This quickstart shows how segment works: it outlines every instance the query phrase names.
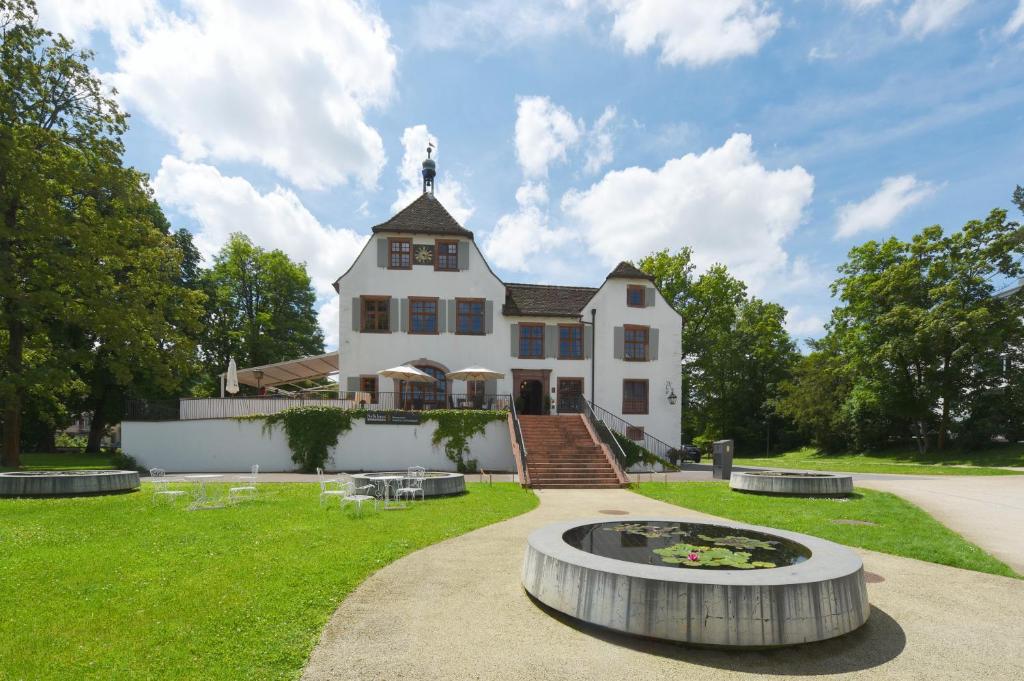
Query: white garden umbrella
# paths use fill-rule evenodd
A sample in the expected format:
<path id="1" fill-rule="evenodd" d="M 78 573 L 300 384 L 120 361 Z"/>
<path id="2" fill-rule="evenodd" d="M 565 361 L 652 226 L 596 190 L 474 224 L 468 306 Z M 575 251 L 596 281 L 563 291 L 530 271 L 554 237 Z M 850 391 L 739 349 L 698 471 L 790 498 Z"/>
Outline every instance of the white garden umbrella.
<path id="1" fill-rule="evenodd" d="M 425 383 L 434 382 L 437 380 L 428 374 L 414 367 L 406 365 L 400 365 L 389 369 L 378 371 L 377 374 L 383 377 L 396 379 L 408 382 L 420 382 Z"/>
<path id="2" fill-rule="evenodd" d="M 477 366 L 473 366 L 445 374 L 448 379 L 470 381 L 481 381 L 501 379 L 505 377 L 504 373 Z"/>
<path id="3" fill-rule="evenodd" d="M 237 368 L 235 360 L 231 358 L 227 369 L 225 390 L 231 394 L 236 394 L 239 390 L 239 386 L 237 372 Z"/>

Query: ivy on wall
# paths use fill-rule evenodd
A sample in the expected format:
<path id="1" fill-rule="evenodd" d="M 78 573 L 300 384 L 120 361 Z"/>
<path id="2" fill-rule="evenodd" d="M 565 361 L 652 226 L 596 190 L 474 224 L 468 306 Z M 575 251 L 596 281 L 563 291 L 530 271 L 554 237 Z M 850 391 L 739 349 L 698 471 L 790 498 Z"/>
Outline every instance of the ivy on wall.
<path id="1" fill-rule="evenodd" d="M 613 435 L 620 445 L 625 456 L 624 468 L 627 469 L 640 462 L 649 465 L 660 464 L 667 470 L 679 470 L 677 466 L 666 460 L 656 455 L 646 448 L 616 432 L 611 431 Z"/>
<path id="2" fill-rule="evenodd" d="M 439 446 L 443 444 L 446 455 L 456 465 L 459 472 L 474 472 L 478 466 L 476 460 L 463 458 L 470 453 L 468 441 L 475 435 L 482 434 L 488 422 L 507 420 L 508 411 L 489 411 L 444 409 L 423 412 L 421 417 L 425 421 L 433 421 L 437 423 L 437 427 L 432 437 L 432 444 Z"/>
<path id="3" fill-rule="evenodd" d="M 337 445 L 339 438 L 351 429 L 353 419 L 363 418 L 367 411 L 363 409 L 344 410 L 330 407 L 305 406 L 289 408 L 275 414 L 241 417 L 237 420 L 258 420 L 263 422 L 263 433 L 268 435 L 276 425 L 282 427 L 294 460 L 304 472 L 311 472 L 327 463 L 330 448 Z M 432 421 L 438 424 L 431 439 L 434 446 L 443 446 L 447 457 L 455 464 L 459 472 L 471 472 L 476 470 L 476 461 L 464 458 L 470 453 L 469 441 L 474 435 L 482 434 L 488 422 L 507 420 L 508 411 L 446 410 L 422 411 L 421 422 Z"/>
<path id="4" fill-rule="evenodd" d="M 336 445 L 341 435 L 351 429 L 353 417 L 358 417 L 362 412 L 358 410 L 343 410 L 327 407 L 307 406 L 290 408 L 274 414 L 253 417 L 264 421 L 263 433 L 269 435 L 274 426 L 280 425 L 284 431 L 292 456 L 292 460 L 299 465 L 303 472 L 315 472 L 316 468 L 323 468 L 328 458 L 329 449 Z"/>

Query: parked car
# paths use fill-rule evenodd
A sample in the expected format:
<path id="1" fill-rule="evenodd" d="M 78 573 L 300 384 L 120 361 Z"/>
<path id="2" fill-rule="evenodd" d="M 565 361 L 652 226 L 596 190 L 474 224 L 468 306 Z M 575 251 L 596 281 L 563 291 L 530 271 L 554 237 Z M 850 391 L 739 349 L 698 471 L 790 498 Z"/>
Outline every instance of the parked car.
<path id="1" fill-rule="evenodd" d="M 701 451 L 699 447 L 689 444 L 691 445 L 683 445 L 680 451 L 680 462 L 692 461 L 694 463 L 699 463 L 701 459 Z"/>

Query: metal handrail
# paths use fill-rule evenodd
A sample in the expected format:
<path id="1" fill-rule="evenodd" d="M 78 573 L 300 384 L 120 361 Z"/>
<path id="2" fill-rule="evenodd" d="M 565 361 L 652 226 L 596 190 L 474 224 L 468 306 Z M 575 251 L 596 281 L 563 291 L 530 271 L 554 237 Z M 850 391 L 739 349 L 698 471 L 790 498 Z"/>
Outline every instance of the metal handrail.
<path id="1" fill-rule="evenodd" d="M 317 406 L 345 409 L 364 409 L 368 411 L 427 411 L 441 409 L 507 410 L 513 401 L 510 395 L 487 395 L 449 394 L 440 399 L 426 401 L 400 394 L 382 392 L 370 394 L 370 399 L 354 399 L 355 394 L 343 392 L 340 399 L 336 392 L 330 397 L 323 397 L 307 395 L 290 397 L 276 395 L 254 396 L 241 396 L 230 398 L 187 398 L 168 400 L 151 400 L 131 399 L 126 402 L 123 421 L 168 421 L 202 419 L 235 418 L 245 416 L 275 413 L 292 407 Z"/>
<path id="2" fill-rule="evenodd" d="M 598 405 L 590 404 L 601 420 L 607 424 L 610 429 L 625 438 L 633 441 L 628 430 L 637 427 Z M 651 435 L 644 430 L 643 444 L 637 443 L 641 447 L 657 457 L 671 463 L 671 452 L 679 449 Z"/>
<path id="3" fill-rule="evenodd" d="M 594 409 L 594 405 L 588 400 L 583 397 L 582 402 L 584 409 L 584 413 L 601 441 L 608 446 L 621 472 L 625 475 L 626 457 L 625 453 L 617 439 L 613 435 L 611 430 L 601 417 L 597 415 Z"/>
<path id="4" fill-rule="evenodd" d="M 529 477 L 527 465 L 528 454 L 517 411 L 515 404 L 515 399 L 510 399 L 509 404 L 509 411 L 512 421 L 519 455 L 518 468 L 521 472 L 522 479 L 521 483 L 525 485 L 529 484 Z"/>

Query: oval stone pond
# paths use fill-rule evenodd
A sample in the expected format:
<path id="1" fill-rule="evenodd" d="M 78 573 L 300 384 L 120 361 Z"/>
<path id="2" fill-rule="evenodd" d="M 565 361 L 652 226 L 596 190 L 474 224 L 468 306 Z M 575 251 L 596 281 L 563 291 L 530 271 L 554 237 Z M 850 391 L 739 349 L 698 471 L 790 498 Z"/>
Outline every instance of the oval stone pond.
<path id="1" fill-rule="evenodd" d="M 534 599 L 551 608 L 589 624 L 639 636 L 705 646 L 762 648 L 793 645 L 842 636 L 866 623 L 869 609 L 862 561 L 856 553 L 844 547 L 809 535 L 735 523 L 707 524 L 671 518 L 645 518 L 559 522 L 543 527 L 530 534 L 522 575 L 523 586 Z"/>

